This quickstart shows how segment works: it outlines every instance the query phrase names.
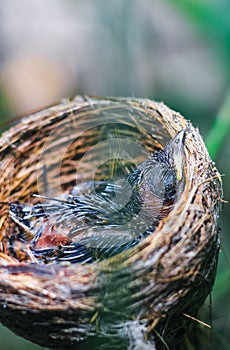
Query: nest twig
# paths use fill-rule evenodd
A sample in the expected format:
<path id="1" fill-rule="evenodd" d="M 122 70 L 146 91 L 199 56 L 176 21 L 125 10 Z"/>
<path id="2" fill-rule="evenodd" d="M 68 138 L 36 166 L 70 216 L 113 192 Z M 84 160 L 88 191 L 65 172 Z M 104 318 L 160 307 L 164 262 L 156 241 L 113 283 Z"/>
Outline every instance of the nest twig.
<path id="1" fill-rule="evenodd" d="M 217 222 L 222 193 L 220 176 L 209 156 L 199 132 L 179 114 L 169 109 L 163 104 L 144 99 L 90 98 L 77 96 L 76 98 L 38 112 L 23 119 L 16 125 L 4 133 L 0 140 L 1 167 L 0 184 L 2 206 L 0 224 L 0 272 L 1 276 L 0 291 L 0 321 L 18 334 L 40 345 L 55 348 L 63 348 L 72 347 L 90 338 L 103 340 L 108 335 L 110 339 L 122 336 L 121 330 L 127 322 L 138 322 L 145 325 L 145 336 L 155 342 L 158 348 L 165 348 L 157 334 L 161 335 L 169 347 L 177 348 L 192 321 L 182 314 L 195 315 L 211 290 L 215 277 L 219 245 Z M 163 147 L 166 142 L 184 128 L 189 129 L 185 143 L 185 187 L 169 215 L 161 221 L 153 234 L 143 239 L 139 244 L 115 256 L 93 264 L 58 264 L 48 266 L 36 263 L 31 259 L 18 259 L 12 254 L 9 243 L 16 234 L 16 227 L 9 217 L 9 206 L 3 202 L 38 203 L 38 198 L 31 198 L 32 193 L 48 194 L 57 197 L 70 190 L 76 183 L 76 168 L 78 182 L 90 181 L 93 176 L 102 179 L 111 177 L 111 164 L 98 167 L 101 161 L 110 157 L 105 142 L 114 138 L 117 132 L 120 141 L 116 145 L 118 155 L 127 139 L 142 146 L 140 152 L 132 155 L 132 147 L 126 147 L 123 166 L 128 168 L 131 161 L 137 165 L 145 158 L 147 153 Z M 93 174 L 91 169 L 98 169 Z"/>

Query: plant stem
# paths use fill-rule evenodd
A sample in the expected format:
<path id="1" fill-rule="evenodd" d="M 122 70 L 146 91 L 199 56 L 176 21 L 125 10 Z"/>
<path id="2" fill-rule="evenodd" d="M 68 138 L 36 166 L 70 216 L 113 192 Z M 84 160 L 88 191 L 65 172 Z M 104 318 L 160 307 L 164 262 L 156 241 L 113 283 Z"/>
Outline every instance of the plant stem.
<path id="1" fill-rule="evenodd" d="M 217 158 L 218 153 L 223 145 L 230 129 L 230 90 L 229 90 L 225 101 L 220 110 L 208 135 L 206 139 L 206 145 L 209 151 L 210 155 L 213 160 L 216 160 Z"/>

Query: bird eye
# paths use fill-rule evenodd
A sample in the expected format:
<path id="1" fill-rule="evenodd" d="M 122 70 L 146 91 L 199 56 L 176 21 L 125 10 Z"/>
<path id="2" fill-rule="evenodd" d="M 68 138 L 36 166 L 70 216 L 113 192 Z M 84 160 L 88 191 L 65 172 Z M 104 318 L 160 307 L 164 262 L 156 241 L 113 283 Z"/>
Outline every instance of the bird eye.
<path id="1" fill-rule="evenodd" d="M 179 139 L 176 139 L 175 142 L 175 144 L 178 144 L 179 143 Z"/>

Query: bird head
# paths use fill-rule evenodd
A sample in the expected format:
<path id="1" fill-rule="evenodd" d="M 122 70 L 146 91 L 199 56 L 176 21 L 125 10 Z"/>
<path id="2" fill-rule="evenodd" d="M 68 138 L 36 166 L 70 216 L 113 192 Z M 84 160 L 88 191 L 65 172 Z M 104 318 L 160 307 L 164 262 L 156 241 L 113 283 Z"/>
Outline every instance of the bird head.
<path id="1" fill-rule="evenodd" d="M 183 169 L 184 149 L 184 144 L 186 129 L 182 129 L 173 139 L 171 139 L 165 147 L 165 152 L 167 153 L 167 157 L 169 161 L 171 166 L 175 168 L 176 173 L 177 181 L 181 181 L 183 174 Z"/>

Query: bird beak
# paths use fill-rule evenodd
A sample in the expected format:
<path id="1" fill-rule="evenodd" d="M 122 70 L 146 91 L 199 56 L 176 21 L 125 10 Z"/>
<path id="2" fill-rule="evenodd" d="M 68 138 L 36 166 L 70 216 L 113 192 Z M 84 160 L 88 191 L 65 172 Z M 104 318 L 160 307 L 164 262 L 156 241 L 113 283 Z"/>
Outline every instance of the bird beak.
<path id="1" fill-rule="evenodd" d="M 172 141 L 173 156 L 174 160 L 174 164 L 176 172 L 177 179 L 179 182 L 182 178 L 183 174 L 183 165 L 184 149 L 185 131 L 186 130 L 183 130 L 179 132 Z"/>

